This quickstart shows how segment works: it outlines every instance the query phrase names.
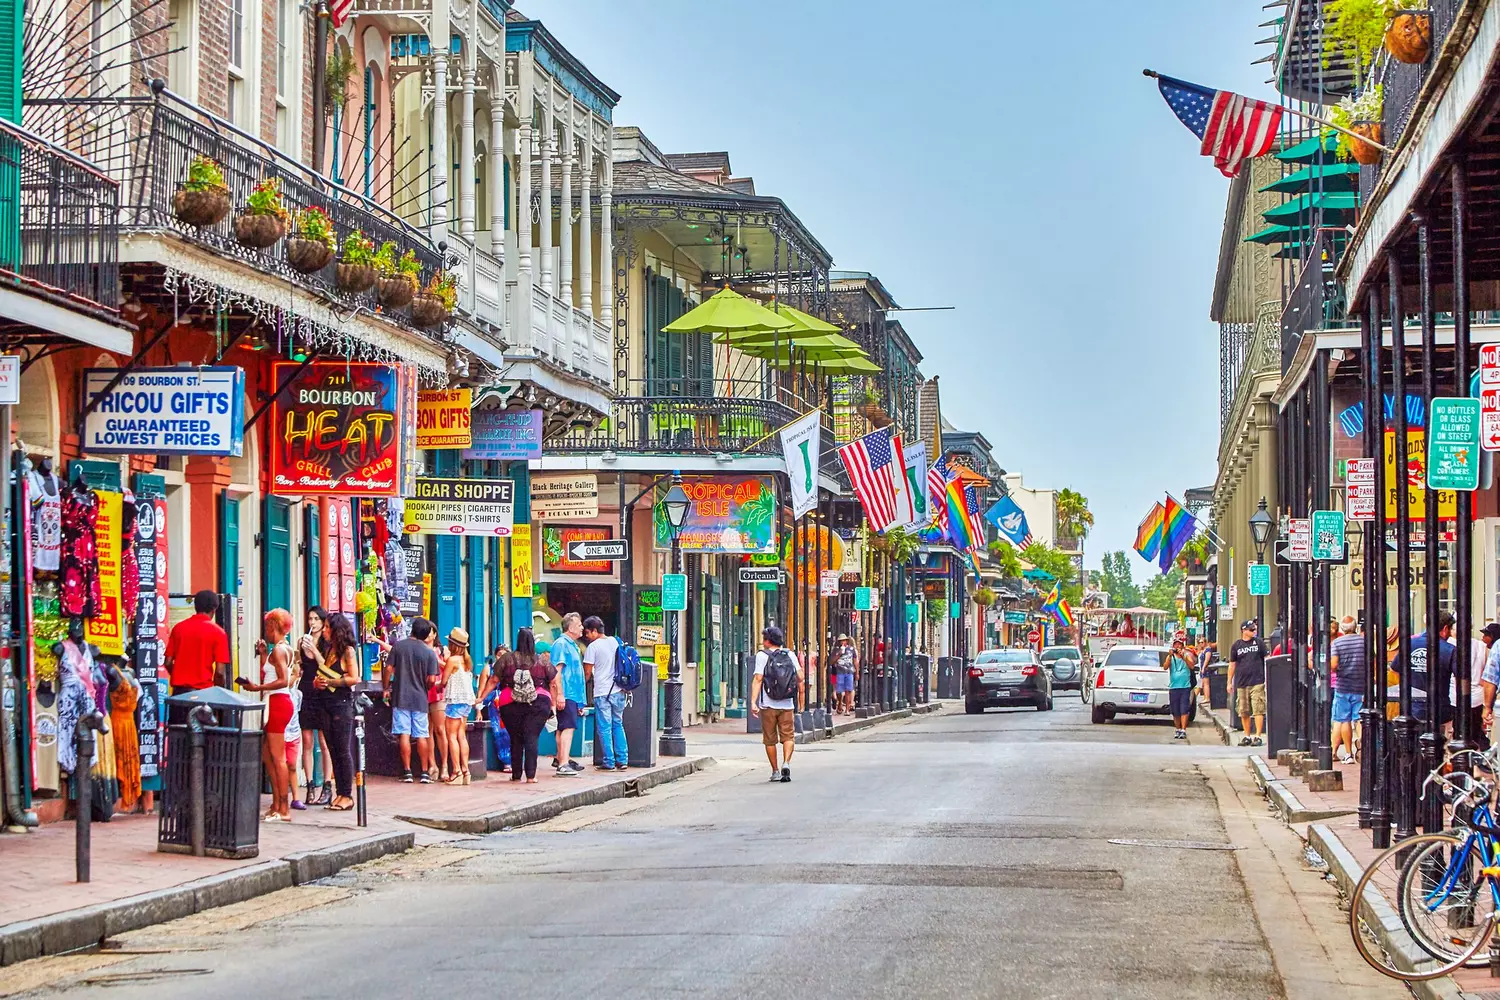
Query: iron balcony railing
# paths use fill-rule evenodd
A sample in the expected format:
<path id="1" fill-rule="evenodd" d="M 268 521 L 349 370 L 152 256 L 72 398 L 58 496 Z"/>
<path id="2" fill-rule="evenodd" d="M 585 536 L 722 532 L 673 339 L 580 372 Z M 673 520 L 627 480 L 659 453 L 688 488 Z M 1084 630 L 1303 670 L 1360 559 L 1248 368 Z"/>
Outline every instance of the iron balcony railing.
<path id="1" fill-rule="evenodd" d="M 1380 84 L 1383 90 L 1382 145 L 1394 150 L 1411 121 L 1418 97 L 1433 69 L 1437 56 L 1453 30 L 1458 12 L 1466 0 L 1428 0 L 1426 6 L 1431 18 L 1432 39 L 1427 60 L 1419 64 L 1405 64 L 1385 55 L 1374 69 L 1369 84 Z M 1360 166 L 1360 204 L 1365 206 L 1389 160 L 1388 153 L 1377 164 Z"/>
<path id="2" fill-rule="evenodd" d="M 119 185 L 91 163 L 10 122 L 0 121 L 0 275 L 10 284 L 106 320 L 118 319 L 119 296 L 118 253 L 119 223 Z"/>
<path id="3" fill-rule="evenodd" d="M 345 237 L 358 230 L 377 246 L 392 241 L 399 256 L 410 249 L 422 265 L 424 280 L 443 265 L 443 256 L 425 235 L 389 209 L 321 175 L 254 136 L 161 88 L 151 97 L 123 99 L 63 99 L 27 102 L 36 106 L 64 106 L 69 113 L 56 126 L 68 147 L 82 149 L 122 182 L 121 226 L 125 231 L 165 231 L 231 259 L 368 312 L 379 312 L 375 290 L 349 294 L 335 283 L 336 260 L 313 274 L 302 273 L 287 264 L 283 240 L 264 250 L 245 246 L 236 239 L 234 221 L 257 183 L 277 179 L 288 212 L 317 207 L 330 217 L 340 247 Z M 218 163 L 229 191 L 230 212 L 220 222 L 202 227 L 179 220 L 173 207 L 174 196 L 187 177 L 191 163 L 201 155 Z M 416 329 L 404 310 L 383 310 L 383 318 Z"/>
<path id="4" fill-rule="evenodd" d="M 1335 280 L 1334 271 L 1338 253 L 1337 246 L 1343 238 L 1339 232 L 1321 229 L 1316 236 L 1311 253 L 1305 258 L 1301 270 L 1282 311 L 1281 326 L 1281 345 L 1282 371 L 1286 370 L 1303 334 L 1309 330 L 1323 330 L 1350 326 L 1342 282 Z"/>
<path id="5" fill-rule="evenodd" d="M 765 392 L 759 380 L 716 381 L 711 392 L 684 394 L 659 391 L 678 381 L 694 383 L 698 380 L 652 380 L 627 384 L 626 392 L 656 390 L 649 395 L 620 395 L 610 402 L 610 415 L 596 428 L 575 427 L 544 442 L 547 453 L 574 454 L 613 452 L 664 454 L 781 456 L 780 429 L 811 408 L 775 385 Z M 838 466 L 831 416 L 821 411 L 823 425 L 821 467 L 828 470 Z"/>

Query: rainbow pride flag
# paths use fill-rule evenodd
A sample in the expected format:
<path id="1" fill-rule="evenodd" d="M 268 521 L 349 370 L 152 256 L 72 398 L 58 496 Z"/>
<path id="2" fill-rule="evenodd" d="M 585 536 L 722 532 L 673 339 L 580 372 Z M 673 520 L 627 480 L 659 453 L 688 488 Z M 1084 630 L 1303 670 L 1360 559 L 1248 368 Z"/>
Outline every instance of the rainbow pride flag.
<path id="1" fill-rule="evenodd" d="M 1134 548 L 1146 561 L 1154 561 L 1158 556 L 1161 547 L 1163 523 L 1166 508 L 1158 501 L 1139 524 Z"/>
<path id="2" fill-rule="evenodd" d="M 1066 627 L 1072 627 L 1075 620 L 1068 602 L 1060 596 L 1059 585 L 1055 584 L 1042 606 L 1042 610 L 1051 614 L 1058 623 Z"/>
<path id="3" fill-rule="evenodd" d="M 1159 566 L 1162 572 L 1167 572 L 1182 549 L 1198 530 L 1198 524 L 1195 518 L 1171 496 L 1167 495 L 1163 510 Z"/>
<path id="4" fill-rule="evenodd" d="M 947 482 L 945 486 L 945 498 L 949 516 L 949 533 L 957 548 L 964 550 L 977 547 L 981 543 L 982 535 L 976 528 L 968 505 L 964 484 L 961 479 L 956 478 Z"/>

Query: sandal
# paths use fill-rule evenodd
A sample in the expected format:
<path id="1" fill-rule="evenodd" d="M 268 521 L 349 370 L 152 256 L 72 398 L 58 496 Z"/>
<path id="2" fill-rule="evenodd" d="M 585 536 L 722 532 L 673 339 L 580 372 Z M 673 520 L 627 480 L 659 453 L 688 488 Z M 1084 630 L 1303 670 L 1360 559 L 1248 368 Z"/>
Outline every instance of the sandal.
<path id="1" fill-rule="evenodd" d="M 354 804 L 351 799 L 346 805 L 338 805 L 336 800 L 325 807 L 330 811 L 341 812 L 350 811 L 354 808 Z"/>
<path id="2" fill-rule="evenodd" d="M 455 772 L 441 779 L 442 783 L 451 785 L 459 782 L 462 776 L 457 772 Z"/>

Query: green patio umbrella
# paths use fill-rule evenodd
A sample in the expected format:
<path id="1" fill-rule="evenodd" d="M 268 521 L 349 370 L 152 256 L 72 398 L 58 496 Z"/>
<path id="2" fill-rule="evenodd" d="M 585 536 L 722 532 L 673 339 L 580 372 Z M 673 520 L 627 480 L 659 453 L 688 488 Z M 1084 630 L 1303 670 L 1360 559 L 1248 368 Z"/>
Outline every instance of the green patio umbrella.
<path id="1" fill-rule="evenodd" d="M 882 368 L 866 357 L 853 355 L 844 357 L 836 357 L 817 362 L 823 374 L 828 375 L 873 374 L 881 372 Z"/>
<path id="2" fill-rule="evenodd" d="M 715 338 L 716 343 L 731 345 L 743 353 L 759 356 L 783 352 L 790 348 L 801 350 L 824 351 L 865 354 L 864 350 L 854 341 L 838 333 L 795 336 L 791 331 L 773 338 L 771 334 L 742 335 L 726 334 Z"/>
<path id="3" fill-rule="evenodd" d="M 795 325 L 792 320 L 783 317 L 726 287 L 698 306 L 663 328 L 664 333 L 686 333 L 751 331 L 760 332 L 791 330 Z"/>

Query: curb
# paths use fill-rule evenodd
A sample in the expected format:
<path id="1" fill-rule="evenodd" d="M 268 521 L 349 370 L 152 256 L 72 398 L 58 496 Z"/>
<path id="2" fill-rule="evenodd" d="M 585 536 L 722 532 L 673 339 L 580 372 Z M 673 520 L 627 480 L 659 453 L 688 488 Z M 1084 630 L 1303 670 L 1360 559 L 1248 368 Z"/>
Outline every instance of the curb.
<path id="1" fill-rule="evenodd" d="M 796 744 L 800 745 L 845 735 L 884 723 L 909 718 L 914 716 L 931 714 L 942 710 L 943 704 L 935 701 L 927 704 L 913 705 L 878 715 L 854 719 L 836 724 L 830 733 L 826 730 L 817 730 L 807 731 L 796 734 Z"/>
<path id="2" fill-rule="evenodd" d="M 1360 912 L 1380 944 L 1397 962 L 1411 968 L 1416 966 L 1412 959 L 1425 960 L 1429 957 L 1422 952 L 1402 927 L 1400 917 L 1387 901 L 1374 890 L 1368 890 L 1359 902 Z M 1351 894 L 1363 870 L 1355 858 L 1328 827 L 1320 823 L 1313 823 L 1308 828 L 1307 844 L 1328 863 L 1329 872 L 1343 897 L 1353 905 Z M 1463 994 L 1451 977 L 1407 984 L 1420 1000 L 1462 1000 Z"/>
<path id="3" fill-rule="evenodd" d="M 1227 720 L 1221 719 L 1216 710 L 1209 709 L 1207 713 L 1214 727 L 1218 732 L 1220 738 L 1225 745 L 1233 745 L 1233 741 L 1231 735 L 1232 731 Z"/>
<path id="4" fill-rule="evenodd" d="M 483 835 L 510 828 L 542 822 L 569 810 L 639 794 L 653 787 L 686 777 L 716 762 L 712 757 L 700 757 L 645 772 L 635 777 L 614 780 L 604 784 L 553 797 L 531 804 L 479 815 L 461 816 L 442 816 L 396 815 L 394 819 L 448 832 Z"/>
<path id="5" fill-rule="evenodd" d="M 238 902 L 322 878 L 351 865 L 412 849 L 416 834 L 397 832 L 371 836 L 320 850 L 306 851 L 191 881 L 178 886 L 0 926 L 0 967 L 43 956 L 58 955 L 100 946 L 106 938 Z"/>
<path id="6" fill-rule="evenodd" d="M 1252 754 L 1247 757 L 1249 767 L 1256 783 L 1267 796 L 1273 806 L 1287 825 L 1310 823 L 1352 814 L 1358 810 L 1351 808 L 1329 809 L 1312 809 L 1300 801 L 1292 788 L 1274 776 L 1264 758 L 1257 754 Z"/>

